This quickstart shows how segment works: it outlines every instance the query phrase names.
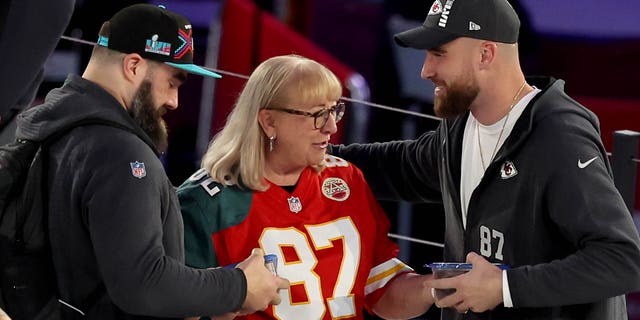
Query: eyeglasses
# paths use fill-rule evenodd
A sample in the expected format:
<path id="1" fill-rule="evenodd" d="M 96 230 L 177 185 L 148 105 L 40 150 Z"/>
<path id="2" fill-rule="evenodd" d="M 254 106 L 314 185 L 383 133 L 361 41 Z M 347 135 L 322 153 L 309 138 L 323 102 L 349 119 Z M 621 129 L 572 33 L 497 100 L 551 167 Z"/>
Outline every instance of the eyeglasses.
<path id="1" fill-rule="evenodd" d="M 340 121 L 344 114 L 346 106 L 345 106 L 344 102 L 338 102 L 337 104 L 328 108 L 323 109 L 313 113 L 308 112 L 299 110 L 284 108 L 273 107 L 269 107 L 263 108 L 267 110 L 272 110 L 284 112 L 292 114 L 300 115 L 314 118 L 314 128 L 319 129 L 325 126 L 328 120 L 330 113 L 334 115 L 336 123 Z"/>

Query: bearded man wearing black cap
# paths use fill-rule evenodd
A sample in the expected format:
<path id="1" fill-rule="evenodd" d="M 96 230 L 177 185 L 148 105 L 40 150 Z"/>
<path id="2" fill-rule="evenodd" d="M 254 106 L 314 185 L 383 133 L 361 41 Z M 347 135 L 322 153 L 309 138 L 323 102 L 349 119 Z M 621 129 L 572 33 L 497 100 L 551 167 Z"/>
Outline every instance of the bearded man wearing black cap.
<path id="1" fill-rule="evenodd" d="M 430 285 L 437 289 L 454 288 L 456 292 L 435 302 L 442 309 L 442 319 L 567 319 L 614 320 L 627 319 L 624 294 L 640 289 L 640 240 L 630 214 L 614 184 L 610 165 L 599 134 L 599 122 L 594 114 L 566 95 L 563 81 L 550 78 L 525 78 L 520 67 L 517 42 L 520 23 L 516 13 L 506 0 L 435 0 L 431 6 L 423 25 L 394 36 L 398 45 L 427 51 L 421 75 L 435 84 L 435 113 L 444 118 L 438 128 L 413 140 L 361 145 L 333 146 L 330 153 L 349 160 L 362 169 L 374 192 L 379 198 L 416 201 L 441 201 L 445 207 L 446 221 L 444 259 L 449 262 L 468 262 L 474 265 L 469 273 L 453 278 L 433 280 Z M 511 268 L 503 271 L 492 263 L 509 264 Z"/>
<path id="2" fill-rule="evenodd" d="M 213 77 L 219 75 L 193 64 L 193 46 L 191 24 L 187 19 L 164 8 L 145 4 L 139 4 L 122 9 L 103 25 L 89 63 L 82 76 L 70 75 L 62 87 L 49 92 L 44 103 L 19 115 L 17 134 L 18 139 L 43 141 L 52 134 L 81 121 L 84 125 L 74 127 L 48 147 L 48 203 L 50 240 L 59 289 L 60 307 L 65 319 L 120 319 L 181 318 L 189 316 L 248 313 L 264 309 L 271 303 L 278 303 L 278 288 L 288 288 L 288 281 L 273 275 L 264 265 L 263 252 L 258 249 L 235 268 L 199 270 L 184 266 L 183 225 L 176 193 L 165 173 L 159 157 L 166 147 L 167 134 L 162 116 L 168 111 L 178 108 L 178 89 L 189 73 Z"/>

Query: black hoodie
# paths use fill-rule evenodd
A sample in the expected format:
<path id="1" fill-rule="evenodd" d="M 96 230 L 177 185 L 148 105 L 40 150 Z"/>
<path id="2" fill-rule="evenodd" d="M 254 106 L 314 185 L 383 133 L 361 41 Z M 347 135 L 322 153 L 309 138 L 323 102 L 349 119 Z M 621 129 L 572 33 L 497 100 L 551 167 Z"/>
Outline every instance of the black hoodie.
<path id="1" fill-rule="evenodd" d="M 49 154 L 49 219 L 50 237 L 62 299 L 73 305 L 83 301 L 103 283 L 107 291 L 96 306 L 88 310 L 88 319 L 130 319 L 152 317 L 178 317 L 221 314 L 239 309 L 246 296 L 246 280 L 242 271 L 237 269 L 197 270 L 184 266 L 183 226 L 177 197 L 151 141 L 115 98 L 99 86 L 78 76 L 70 75 L 63 87 L 50 91 L 44 103 L 19 115 L 17 138 L 40 141 L 63 126 L 81 119 L 100 119 L 118 123 L 129 130 L 100 125 L 92 125 L 75 128 L 51 146 Z"/>
<path id="2" fill-rule="evenodd" d="M 549 79 L 527 79 L 530 84 L 543 89 L 528 104 L 471 196 L 467 212 L 467 227 L 463 228 L 460 195 L 461 159 L 464 131 L 469 112 L 455 119 L 445 119 L 435 131 L 428 132 L 414 140 L 332 147 L 331 153 L 352 162 L 362 170 L 376 196 L 383 199 L 443 202 L 446 219 L 444 259 L 451 262 L 464 262 L 467 253 L 476 252 L 492 262 L 506 263 L 514 267 L 507 272 L 510 293 L 515 308 L 499 307 L 489 313 L 460 315 L 452 309 L 443 309 L 442 319 L 530 319 L 617 320 L 627 319 L 624 294 L 640 289 L 640 240 L 631 216 L 614 184 L 608 159 L 599 135 L 599 125 L 596 116 L 564 93 L 564 81 Z M 506 167 L 513 170 L 505 174 Z"/>

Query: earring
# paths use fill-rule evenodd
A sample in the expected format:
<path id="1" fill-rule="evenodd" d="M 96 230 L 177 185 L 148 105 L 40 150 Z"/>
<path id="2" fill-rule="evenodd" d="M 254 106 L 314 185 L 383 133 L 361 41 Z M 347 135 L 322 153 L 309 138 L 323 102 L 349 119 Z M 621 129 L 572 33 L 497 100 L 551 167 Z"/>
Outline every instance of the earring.
<path id="1" fill-rule="evenodd" d="M 274 148 L 275 138 L 275 136 L 270 136 L 269 139 L 269 152 L 272 152 Z"/>

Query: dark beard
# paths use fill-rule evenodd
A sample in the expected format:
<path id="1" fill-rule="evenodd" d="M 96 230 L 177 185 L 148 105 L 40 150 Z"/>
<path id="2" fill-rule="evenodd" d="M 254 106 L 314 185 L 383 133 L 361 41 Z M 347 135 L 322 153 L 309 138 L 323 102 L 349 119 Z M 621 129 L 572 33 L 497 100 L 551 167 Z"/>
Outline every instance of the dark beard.
<path id="1" fill-rule="evenodd" d="M 130 115 L 134 120 L 151 139 L 158 150 L 163 153 L 166 152 L 168 145 L 168 136 L 165 122 L 162 118 L 163 112 L 163 108 L 154 105 L 151 89 L 151 82 L 147 80 L 144 80 L 135 94 L 131 108 L 128 111 Z"/>
<path id="2" fill-rule="evenodd" d="M 434 105 L 434 110 L 436 115 L 445 118 L 452 118 L 460 115 L 466 112 L 479 93 L 479 88 L 476 81 L 469 75 L 465 84 L 464 80 L 455 82 L 448 87 L 444 96 L 436 97 Z"/>

